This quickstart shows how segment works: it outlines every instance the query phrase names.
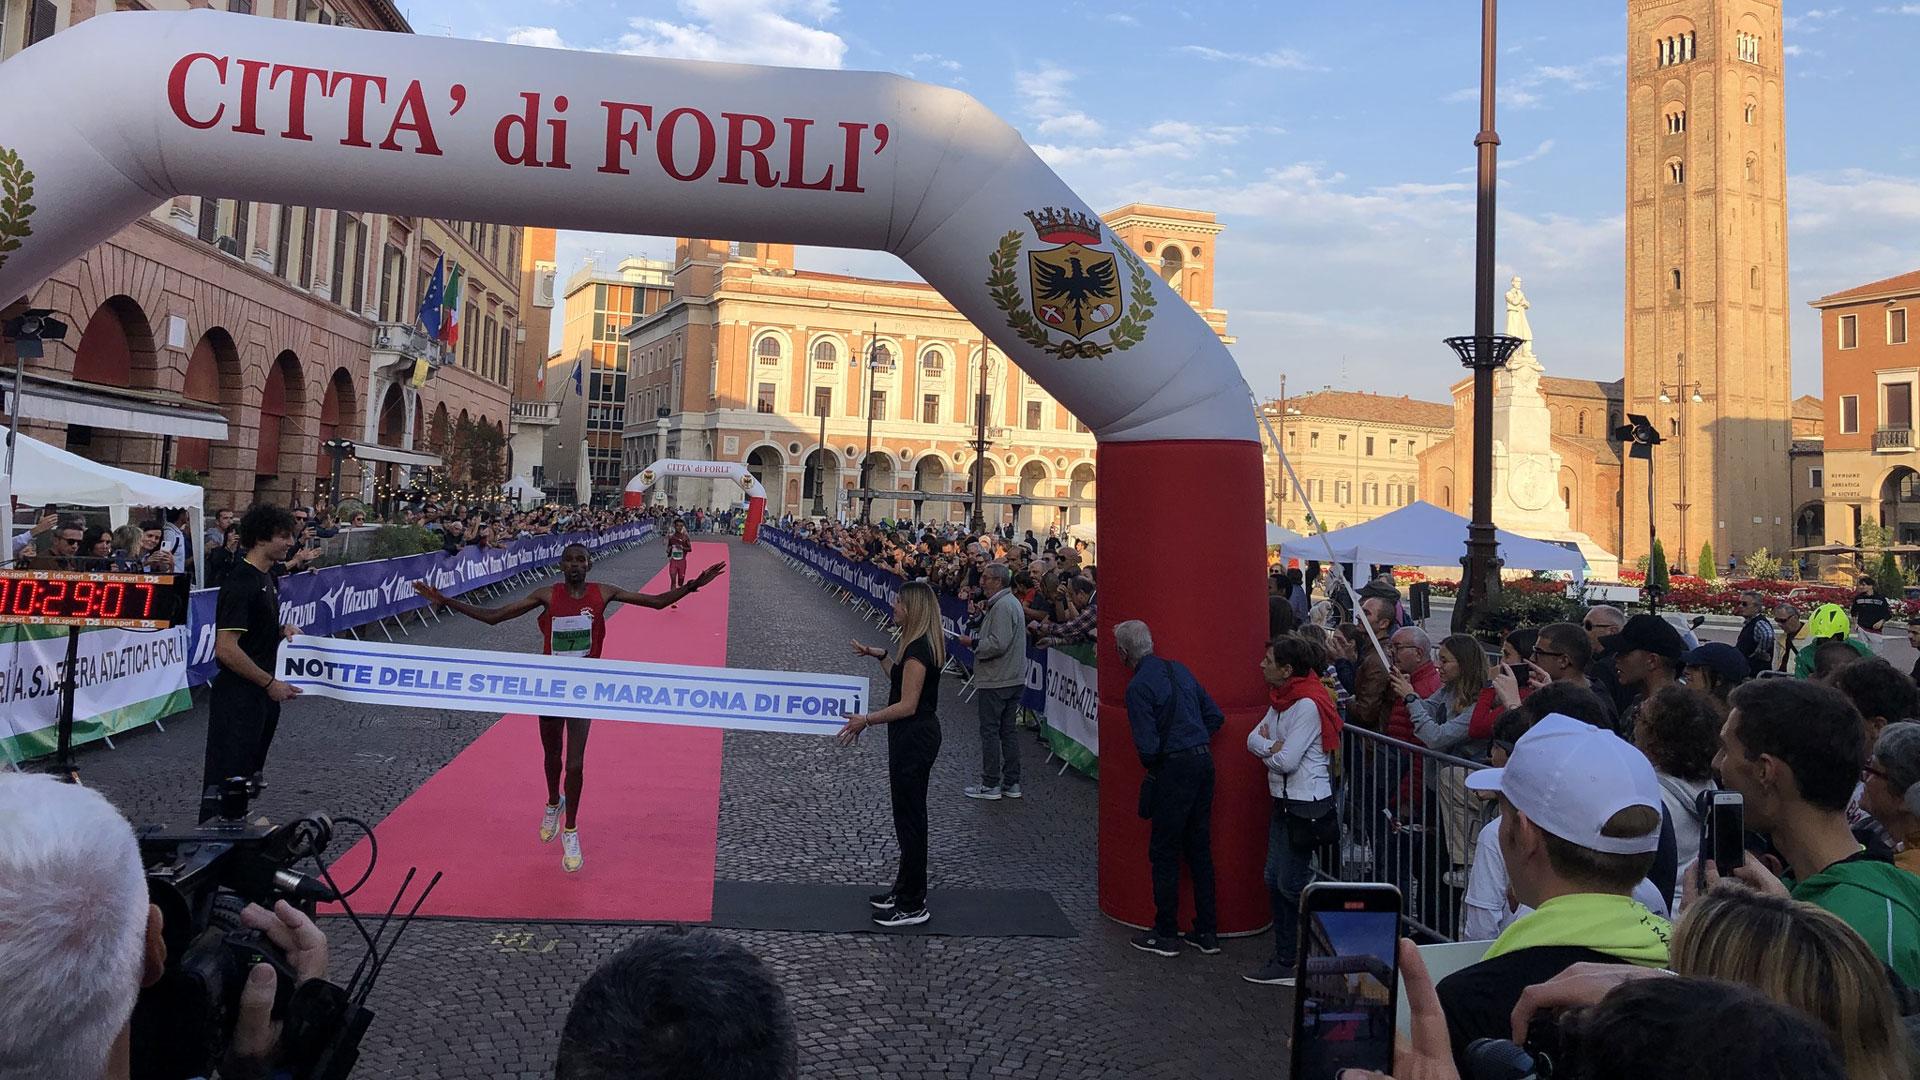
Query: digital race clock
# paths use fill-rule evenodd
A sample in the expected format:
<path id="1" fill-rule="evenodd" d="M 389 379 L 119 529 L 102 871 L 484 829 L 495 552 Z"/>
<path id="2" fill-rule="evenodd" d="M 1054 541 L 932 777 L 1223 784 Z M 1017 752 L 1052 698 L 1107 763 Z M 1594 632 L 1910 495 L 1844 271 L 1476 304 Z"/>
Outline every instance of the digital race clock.
<path id="1" fill-rule="evenodd" d="M 157 575 L 19 570 L 0 570 L 0 625 L 33 625 L 123 628 L 157 630 L 173 625 L 172 575 Z"/>

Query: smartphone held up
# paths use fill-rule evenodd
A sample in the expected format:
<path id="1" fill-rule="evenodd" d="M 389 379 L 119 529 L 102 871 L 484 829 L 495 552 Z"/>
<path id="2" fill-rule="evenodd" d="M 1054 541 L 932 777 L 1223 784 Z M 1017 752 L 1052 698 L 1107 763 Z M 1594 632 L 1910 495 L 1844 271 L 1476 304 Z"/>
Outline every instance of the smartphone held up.
<path id="1" fill-rule="evenodd" d="M 1334 1080 L 1345 1069 L 1367 1069 L 1391 1074 L 1393 1065 L 1398 983 L 1398 947 L 1401 929 L 1401 893 L 1392 885 L 1324 882 L 1309 885 L 1302 895 L 1290 1072 L 1292 1080 Z"/>

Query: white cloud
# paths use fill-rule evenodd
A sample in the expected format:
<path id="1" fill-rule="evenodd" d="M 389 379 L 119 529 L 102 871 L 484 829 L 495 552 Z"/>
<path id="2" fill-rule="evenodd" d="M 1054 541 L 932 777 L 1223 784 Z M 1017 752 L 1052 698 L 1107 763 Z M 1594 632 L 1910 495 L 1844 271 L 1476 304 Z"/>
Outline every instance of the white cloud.
<path id="1" fill-rule="evenodd" d="M 844 38 L 817 25 L 838 14 L 833 0 L 679 0 L 678 9 L 687 21 L 681 22 L 642 17 L 629 20 L 630 31 L 617 39 L 616 51 L 637 55 L 801 67 L 841 68 L 848 47 Z"/>
<path id="2" fill-rule="evenodd" d="M 1104 125 L 1078 110 L 1065 113 L 1048 117 L 1039 122 L 1036 130 L 1043 136 L 1076 139 L 1096 138 L 1104 132 Z"/>
<path id="3" fill-rule="evenodd" d="M 922 52 L 913 54 L 911 59 L 914 64 L 929 64 L 950 71 L 961 71 L 964 65 L 958 61 L 938 54 Z"/>
<path id="4" fill-rule="evenodd" d="M 554 49 L 565 49 L 572 48 L 563 40 L 557 28 L 524 26 L 512 28 L 505 39 L 507 43 Z"/>
<path id="5" fill-rule="evenodd" d="M 1310 71 L 1323 71 L 1327 69 L 1313 65 L 1305 54 L 1291 48 L 1280 48 L 1261 53 L 1249 53 L 1228 51 L 1200 45 L 1184 45 L 1178 50 L 1212 61 L 1226 61 L 1249 64 L 1257 67 L 1281 70 Z"/>
<path id="6" fill-rule="evenodd" d="M 1920 16 L 1920 3 L 1908 3 L 1895 6 L 1881 7 L 1874 10 L 1879 14 L 1890 14 L 1914 16 Z"/>
<path id="7" fill-rule="evenodd" d="M 1131 14 L 1114 12 L 1104 16 L 1109 21 L 1131 27 L 1139 25 L 1139 19 Z"/>
<path id="8" fill-rule="evenodd" d="M 1782 53 L 1786 56 L 1801 56 L 1805 51 L 1802 46 L 1791 44 L 1787 44 L 1782 47 Z"/>

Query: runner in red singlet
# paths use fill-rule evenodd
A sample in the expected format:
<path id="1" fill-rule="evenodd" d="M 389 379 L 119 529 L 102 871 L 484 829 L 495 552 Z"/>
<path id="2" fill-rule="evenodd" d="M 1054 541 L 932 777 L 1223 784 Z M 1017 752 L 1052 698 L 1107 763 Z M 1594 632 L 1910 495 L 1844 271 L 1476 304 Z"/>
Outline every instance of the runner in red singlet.
<path id="1" fill-rule="evenodd" d="M 683 518 L 675 521 L 674 527 L 666 542 L 670 584 L 676 586 L 683 584 L 686 580 L 687 560 L 692 543 Z"/>
<path id="2" fill-rule="evenodd" d="M 600 657 L 604 640 L 606 609 L 614 603 L 628 603 L 657 609 L 666 608 L 716 579 L 725 569 L 724 561 L 708 567 L 690 583 L 684 582 L 684 568 L 675 588 L 660 594 L 642 594 L 586 580 L 592 558 L 585 545 L 572 544 L 563 551 L 560 563 L 563 581 L 496 608 L 481 607 L 448 597 L 424 581 L 414 583 L 415 592 L 432 602 L 492 626 L 538 609 L 544 652 L 550 655 Z M 590 723 L 586 718 L 539 717 L 548 795 L 540 832 L 542 842 L 552 841 L 564 812 L 562 869 L 577 872 L 583 862 L 576 825 L 583 784 L 584 754 Z M 565 791 L 561 790 L 564 734 Z"/>

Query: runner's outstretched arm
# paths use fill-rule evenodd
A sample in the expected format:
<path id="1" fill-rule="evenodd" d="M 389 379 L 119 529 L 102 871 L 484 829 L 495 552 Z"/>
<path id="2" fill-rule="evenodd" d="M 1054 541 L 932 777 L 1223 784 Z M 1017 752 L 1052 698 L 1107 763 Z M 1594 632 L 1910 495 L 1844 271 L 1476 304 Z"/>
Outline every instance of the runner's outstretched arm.
<path id="1" fill-rule="evenodd" d="M 640 593 L 614 588 L 607 598 L 609 603 L 618 602 L 658 609 L 666 608 L 716 579 L 725 569 L 725 562 L 710 565 L 688 583 L 663 593 L 655 594 Z"/>
<path id="2" fill-rule="evenodd" d="M 424 581 L 415 581 L 412 586 L 415 592 L 429 601 L 489 625 L 493 625 L 515 618 L 544 606 L 545 596 L 538 593 L 521 597 L 499 608 L 487 608 L 469 604 L 449 597 Z"/>

